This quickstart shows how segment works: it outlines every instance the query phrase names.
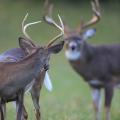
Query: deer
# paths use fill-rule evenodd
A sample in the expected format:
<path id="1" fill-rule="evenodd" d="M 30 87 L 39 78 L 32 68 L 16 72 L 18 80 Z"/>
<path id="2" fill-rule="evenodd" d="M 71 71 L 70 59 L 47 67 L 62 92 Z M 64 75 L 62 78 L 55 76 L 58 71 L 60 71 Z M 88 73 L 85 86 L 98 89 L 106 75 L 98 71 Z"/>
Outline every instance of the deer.
<path id="1" fill-rule="evenodd" d="M 13 48 L 9 50 L 6 51 L 0 55 L 0 63 L 1 61 L 4 62 L 9 62 L 7 61 L 11 62 L 18 61 L 22 60 L 22 59 L 33 51 L 37 45 L 34 43 L 32 41 L 28 34 L 26 33 L 26 29 L 30 26 L 34 24 L 36 24 L 40 22 L 41 21 L 29 23 L 25 25 L 24 25 L 26 20 L 28 16 L 28 13 L 27 13 L 23 20 L 22 25 L 22 29 L 23 33 L 26 37 L 26 39 L 23 39 L 19 40 L 19 42 L 20 48 Z M 44 71 L 42 71 L 40 75 L 39 75 L 31 89 L 31 90 L 29 89 L 25 92 L 30 91 L 31 95 L 34 105 L 36 112 L 36 119 L 39 120 L 40 118 L 40 107 L 39 103 L 40 95 L 40 91 L 42 87 L 43 81 L 45 85 L 48 90 L 48 91 L 52 91 L 52 84 L 49 77 L 48 73 Z M 25 108 L 26 107 L 23 107 L 24 119 L 27 120 L 28 116 L 26 111 Z M 14 103 L 14 105 L 16 109 L 16 105 Z M 5 105 L 4 108 L 5 110 Z"/>
<path id="2" fill-rule="evenodd" d="M 61 30 L 61 33 L 50 41 L 47 45 L 43 47 L 39 46 L 34 47 L 31 49 L 28 48 L 32 46 L 31 45 L 29 46 L 29 43 L 33 43 L 31 39 L 28 39 L 29 36 L 28 35 L 26 32 L 26 28 L 31 25 L 37 23 L 30 23 L 24 26 L 23 29 L 23 33 L 25 34 L 26 38 L 20 37 L 19 40 L 20 47 L 22 44 L 23 49 L 28 52 L 31 53 L 24 57 L 22 55 L 22 59 L 18 59 L 18 62 L 15 58 L 14 60 L 15 56 L 6 58 L 6 61 L 0 61 L 0 99 L 0 105 L 1 119 L 4 120 L 5 115 L 5 103 L 8 102 L 12 101 L 16 101 L 17 107 L 17 120 L 22 120 L 23 109 L 24 111 L 25 109 L 24 105 L 23 107 L 24 94 L 28 86 L 33 88 L 34 89 L 30 91 L 33 96 L 33 101 L 37 99 L 38 98 L 34 98 L 34 97 L 37 93 L 35 94 L 34 92 L 39 89 L 40 90 L 42 85 L 40 84 L 40 86 L 39 88 L 36 84 L 36 88 L 34 83 L 37 83 L 42 83 L 38 81 L 40 77 L 43 81 L 44 78 L 43 77 L 45 72 L 43 71 L 47 71 L 49 68 L 49 64 L 50 56 L 52 53 L 55 54 L 59 53 L 62 49 L 64 44 L 64 41 L 60 41 L 59 43 L 55 44 L 53 43 L 63 36 L 64 32 L 64 27 L 61 19 L 59 15 L 58 16 L 62 27 L 58 26 L 53 20 L 53 24 L 55 24 L 57 28 Z M 26 41 L 28 46 L 24 46 L 23 41 L 26 43 Z M 38 107 L 39 103 L 37 103 L 35 108 Z M 37 111 L 39 114 L 40 115 L 40 111 Z M 25 17 L 24 21 L 25 21 L 27 17 Z M 12 50 L 15 52 L 17 51 Z M 39 75 L 42 74 L 43 76 Z M 31 52 L 29 51 L 30 49 L 31 51 Z M 20 52 L 19 56 L 21 54 Z M 39 101 L 34 101 L 37 102 Z"/>
<path id="3" fill-rule="evenodd" d="M 68 61 L 75 72 L 83 78 L 85 82 L 89 85 L 92 95 L 94 111 L 95 111 L 95 118 L 96 120 L 100 120 L 101 118 L 100 113 L 101 115 L 101 91 L 103 88 L 105 99 L 104 103 L 105 109 L 105 118 L 106 120 L 110 120 L 111 118 L 111 107 L 112 101 L 114 94 L 115 88 L 117 88 L 120 84 L 120 54 L 119 56 L 120 49 L 120 45 L 115 45 L 117 44 L 111 45 L 93 45 L 87 42 L 88 39 L 94 36 L 96 32 L 96 28 L 88 28 L 95 24 L 99 22 L 101 18 L 100 5 L 98 0 L 92 0 L 91 2 L 93 15 L 91 19 L 87 22 L 81 21 L 79 26 L 76 29 L 72 30 L 67 26 L 69 25 L 64 24 L 65 29 L 64 30 L 65 53 L 65 55 Z M 46 3 L 47 8 L 46 9 L 47 12 L 43 15 L 44 20 L 47 24 L 51 24 L 49 20 L 51 18 L 52 14 L 53 4 L 48 1 Z"/>

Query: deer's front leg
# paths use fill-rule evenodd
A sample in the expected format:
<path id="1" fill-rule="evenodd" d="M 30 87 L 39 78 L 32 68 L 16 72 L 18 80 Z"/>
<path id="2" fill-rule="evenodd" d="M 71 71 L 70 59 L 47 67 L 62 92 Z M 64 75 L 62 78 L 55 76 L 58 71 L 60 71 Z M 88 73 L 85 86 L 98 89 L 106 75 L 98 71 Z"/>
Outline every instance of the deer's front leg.
<path id="1" fill-rule="evenodd" d="M 92 93 L 93 105 L 95 112 L 95 114 L 96 120 L 100 120 L 101 104 L 101 90 L 100 89 L 92 88 Z"/>
<path id="2" fill-rule="evenodd" d="M 35 89 L 32 88 L 31 93 L 32 98 L 35 109 L 36 113 L 36 120 L 40 120 L 41 116 L 40 109 L 39 101 L 40 95 L 40 90 L 36 89 L 38 90 L 36 92 Z"/>
<path id="3" fill-rule="evenodd" d="M 0 120 L 4 120 L 4 113 L 1 100 L 0 101 Z"/>
<path id="4" fill-rule="evenodd" d="M 27 120 L 28 118 L 28 114 L 26 110 L 25 105 L 23 105 L 22 111 L 23 109 L 22 114 L 22 120 Z M 13 106 L 15 107 L 16 111 L 17 114 L 18 110 L 18 101 L 14 101 L 16 102 L 13 102 Z"/>
<path id="5" fill-rule="evenodd" d="M 39 103 L 40 95 L 41 85 L 40 80 L 39 82 L 36 78 L 36 81 L 32 88 L 30 92 L 31 92 L 31 95 L 33 103 L 35 108 L 36 114 L 36 120 L 40 120 L 41 118 L 40 107 Z"/>
<path id="6" fill-rule="evenodd" d="M 4 120 L 6 120 L 6 103 L 3 103 L 2 106 L 2 108 Z"/>
<path id="7" fill-rule="evenodd" d="M 22 120 L 23 110 L 23 105 L 24 95 L 24 91 L 20 91 L 19 96 L 18 94 L 17 106 L 18 104 L 17 109 L 17 119 L 15 120 Z"/>
<path id="8" fill-rule="evenodd" d="M 41 118 L 40 107 L 39 103 L 40 95 L 40 91 L 42 87 L 45 75 L 45 71 L 42 71 L 40 75 L 39 75 L 37 79 L 36 77 L 36 80 L 30 92 L 31 92 L 31 94 L 33 102 L 36 112 L 36 120 L 40 120 Z"/>
<path id="9" fill-rule="evenodd" d="M 22 115 L 23 118 L 21 119 L 26 120 L 28 119 L 28 114 L 26 110 L 25 105 L 23 105 L 23 117 Z"/>
<path id="10" fill-rule="evenodd" d="M 112 85 L 107 85 L 105 88 L 105 104 L 106 116 L 106 120 L 110 120 L 111 119 L 110 110 L 113 96 L 114 92 L 114 89 Z"/>

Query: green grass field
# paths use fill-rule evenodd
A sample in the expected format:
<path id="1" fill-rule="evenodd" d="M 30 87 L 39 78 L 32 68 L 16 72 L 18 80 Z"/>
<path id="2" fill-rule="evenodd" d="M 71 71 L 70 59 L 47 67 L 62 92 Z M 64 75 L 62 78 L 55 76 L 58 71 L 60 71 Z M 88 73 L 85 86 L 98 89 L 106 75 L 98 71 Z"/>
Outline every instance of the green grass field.
<path id="1" fill-rule="evenodd" d="M 51 59 L 51 64 L 49 72 L 52 80 L 53 86 L 53 92 L 49 93 L 44 86 L 41 92 L 41 100 L 40 100 L 42 116 L 42 120 L 94 120 L 94 114 L 92 106 L 92 101 L 89 88 L 87 84 L 74 72 L 65 58 L 64 54 L 64 50 L 58 55 L 53 55 Z M 22 19 L 28 11 L 30 15 L 28 21 L 28 22 L 32 21 L 41 20 L 42 18 L 42 8 L 43 2 L 31 2 L 26 0 L 25 2 L 19 1 L 15 1 L 11 2 L 10 0 L 6 0 L 4 1 L 0 0 L 0 51 L 1 53 L 6 50 L 18 46 L 18 37 L 22 36 L 21 25 Z M 88 41 L 92 44 L 107 44 L 120 43 L 120 17 L 119 13 L 120 9 L 120 3 L 113 3 L 107 3 L 101 4 L 102 19 L 101 19 L 100 23 L 93 27 L 97 27 L 97 35 Z M 57 19 L 56 15 L 59 13 L 66 22 L 74 29 L 78 24 L 79 26 L 80 18 L 83 18 L 88 21 L 91 16 L 91 7 L 89 3 L 74 4 L 60 3 L 55 3 L 54 14 L 54 18 Z M 43 21 L 43 23 L 31 27 L 28 31 L 29 34 L 35 42 L 39 44 L 44 45 L 52 38 L 60 32 L 52 27 L 47 25 Z M 120 90 L 116 90 L 112 106 L 112 120 L 120 120 Z M 32 101 L 29 94 L 25 96 L 25 104 L 29 114 L 29 120 L 33 120 L 35 116 L 34 115 L 34 110 L 33 106 Z M 16 114 L 10 102 L 7 107 L 7 120 L 14 120 Z M 102 116 L 104 119 L 104 109 L 102 109 Z M 104 97 L 103 100 L 104 102 Z"/>

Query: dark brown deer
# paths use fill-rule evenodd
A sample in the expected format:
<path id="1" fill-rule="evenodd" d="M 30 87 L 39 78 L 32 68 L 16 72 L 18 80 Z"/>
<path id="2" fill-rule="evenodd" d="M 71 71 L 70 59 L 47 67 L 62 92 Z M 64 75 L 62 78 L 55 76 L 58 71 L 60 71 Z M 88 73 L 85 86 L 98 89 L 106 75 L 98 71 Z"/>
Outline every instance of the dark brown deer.
<path id="1" fill-rule="evenodd" d="M 93 0 L 91 1 L 92 5 L 93 16 L 91 20 L 87 22 L 81 21 L 80 25 L 77 29 L 72 31 L 66 25 L 65 28 L 65 34 L 64 39 L 66 48 L 65 51 L 65 55 L 73 69 L 81 76 L 82 76 L 85 81 L 86 82 L 87 82 L 90 87 L 92 91 L 93 105 L 94 105 L 96 120 L 100 120 L 101 102 L 101 89 L 104 89 L 105 95 L 105 104 L 106 120 L 110 120 L 110 109 L 115 87 L 120 85 L 120 54 L 119 56 L 120 49 L 120 45 L 98 45 L 98 46 L 87 43 L 87 39 L 91 37 L 95 34 L 96 30 L 94 29 L 89 29 L 86 31 L 84 30 L 92 25 L 93 25 L 99 21 L 101 17 L 99 5 L 99 1 L 97 0 Z M 51 13 L 47 12 L 44 17 L 45 21 L 50 24 L 48 17 L 49 15 L 51 18 Z M 48 11 L 52 11 L 52 5 L 49 3 L 47 7 L 51 10 Z"/>
<path id="2" fill-rule="evenodd" d="M 17 113 L 17 120 L 21 120 L 22 118 L 23 100 L 24 93 L 27 86 L 34 83 L 44 68 L 45 70 L 43 71 L 46 71 L 48 69 L 50 56 L 51 53 L 58 53 L 62 49 L 64 42 L 62 41 L 54 45 L 53 44 L 55 41 L 63 35 L 63 28 L 59 27 L 56 23 L 56 27 L 58 28 L 62 31 L 61 34 L 56 37 L 51 41 L 49 43 L 46 47 L 40 47 L 38 46 L 33 48 L 32 53 L 26 57 L 19 61 L 16 61 L 15 63 L 14 58 L 12 62 L 8 62 L 6 61 L 0 62 L 0 97 L 1 99 L 0 103 L 1 119 L 4 120 L 4 109 L 1 107 L 4 107 L 6 102 L 13 101 L 13 100 L 17 101 L 18 106 Z M 27 38 L 19 38 L 20 44 L 21 42 L 22 41 L 26 41 Z M 24 33 L 28 34 L 25 31 L 28 26 L 31 25 L 30 23 L 27 27 L 24 27 Z M 29 52 L 29 49 L 26 47 L 27 52 Z M 59 17 L 61 24 L 62 24 L 60 17 Z M 11 60 L 13 59 L 9 58 L 7 59 L 11 59 Z M 30 41 L 31 43 L 31 40 Z"/>

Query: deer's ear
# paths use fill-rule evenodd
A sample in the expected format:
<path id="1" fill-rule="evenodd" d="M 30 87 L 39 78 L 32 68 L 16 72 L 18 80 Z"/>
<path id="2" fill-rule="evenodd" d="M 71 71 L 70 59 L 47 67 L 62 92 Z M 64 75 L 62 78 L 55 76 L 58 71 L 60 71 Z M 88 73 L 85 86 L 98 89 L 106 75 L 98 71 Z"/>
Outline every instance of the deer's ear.
<path id="1" fill-rule="evenodd" d="M 36 46 L 31 40 L 24 38 L 20 37 L 19 40 L 19 44 L 20 48 L 22 48 L 27 54 L 31 52 Z"/>
<path id="2" fill-rule="evenodd" d="M 51 53 L 57 54 L 58 53 L 61 51 L 64 45 L 64 41 L 63 41 L 59 42 L 59 43 L 52 46 L 48 48 L 48 51 Z"/>
<path id="3" fill-rule="evenodd" d="M 83 33 L 83 39 L 85 40 L 89 38 L 90 38 L 95 35 L 96 31 L 96 29 L 89 29 Z"/>

